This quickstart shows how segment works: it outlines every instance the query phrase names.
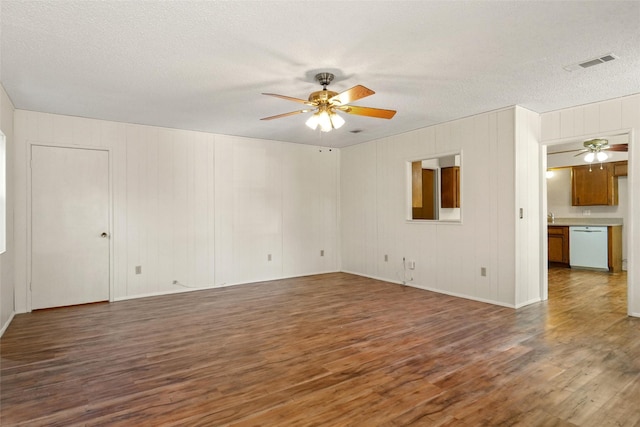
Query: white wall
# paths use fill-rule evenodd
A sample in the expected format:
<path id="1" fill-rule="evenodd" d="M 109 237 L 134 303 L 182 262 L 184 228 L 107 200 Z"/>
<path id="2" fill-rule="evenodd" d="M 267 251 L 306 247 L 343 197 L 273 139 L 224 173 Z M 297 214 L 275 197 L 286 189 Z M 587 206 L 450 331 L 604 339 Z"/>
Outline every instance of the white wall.
<path id="1" fill-rule="evenodd" d="M 311 146 L 119 123 L 18 110 L 15 114 L 16 204 L 16 259 L 16 309 L 20 312 L 29 310 L 27 242 L 27 201 L 28 145 L 33 142 L 78 146 L 98 146 L 110 149 L 113 191 L 113 300 L 183 291 L 192 288 L 203 288 L 339 270 L 337 242 L 338 224 L 338 178 L 339 152 Z M 137 265 L 142 266 L 142 275 L 134 274 Z"/>
<path id="2" fill-rule="evenodd" d="M 341 170 L 342 270 L 396 282 L 406 282 L 412 286 L 513 307 L 540 300 L 540 286 L 538 270 L 539 250 L 537 243 L 527 246 L 532 234 L 539 241 L 538 211 L 528 207 L 538 202 L 536 178 L 540 172 L 529 167 L 516 171 L 516 154 L 528 164 L 539 162 L 537 138 L 539 126 L 536 115 L 523 109 L 509 108 L 422 129 L 391 137 L 342 149 L 341 154 Z M 462 223 L 406 221 L 410 197 L 407 162 L 461 151 L 461 201 Z M 533 183 L 516 195 L 516 173 L 533 174 Z M 526 230 L 516 230 L 518 203 L 526 202 L 527 215 L 522 221 Z M 415 271 L 404 271 L 402 258 L 416 262 Z M 523 256 L 531 265 L 516 265 L 516 260 Z M 480 275 L 481 266 L 487 269 L 486 277 Z M 521 141 L 522 146 L 516 150 L 516 141 Z M 533 277 L 526 274 L 535 269 Z M 516 129 L 516 121 L 522 129 Z"/>
<path id="3" fill-rule="evenodd" d="M 14 253 L 15 255 L 13 224 L 14 215 L 13 211 L 14 203 L 13 174 L 14 128 L 14 108 L 12 103 L 1 84 L 0 85 L 0 128 L 6 137 L 6 230 L 7 234 L 6 239 L 6 252 L 0 255 L 0 337 L 14 315 Z"/>
<path id="4" fill-rule="evenodd" d="M 540 136 L 540 120 L 538 114 L 520 107 L 515 107 L 515 155 L 514 159 L 515 167 L 515 192 L 517 215 L 515 235 L 516 243 L 516 307 L 523 306 L 543 299 L 541 272 L 540 268 L 541 260 L 547 258 L 541 256 L 541 236 L 546 233 L 546 229 L 540 226 L 541 177 L 544 176 L 541 163 L 539 142 Z"/>
<path id="5" fill-rule="evenodd" d="M 629 174 L 627 180 L 628 196 L 628 215 L 622 230 L 627 236 L 628 303 L 629 315 L 640 316 L 640 251 L 640 239 L 631 237 L 639 235 L 637 230 L 640 224 L 640 161 L 640 94 L 561 110 L 541 115 L 541 144 L 553 144 L 588 139 L 592 137 L 614 135 L 622 133 L 629 133 Z"/>

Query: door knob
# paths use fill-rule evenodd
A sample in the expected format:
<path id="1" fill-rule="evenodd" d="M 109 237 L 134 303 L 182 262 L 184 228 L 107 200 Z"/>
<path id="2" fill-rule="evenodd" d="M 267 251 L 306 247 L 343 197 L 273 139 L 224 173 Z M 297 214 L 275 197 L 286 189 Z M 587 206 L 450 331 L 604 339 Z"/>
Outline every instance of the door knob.
<path id="1" fill-rule="evenodd" d="M 101 234 L 102 239 L 103 238 L 107 238 L 108 237 L 108 233 L 104 232 Z"/>

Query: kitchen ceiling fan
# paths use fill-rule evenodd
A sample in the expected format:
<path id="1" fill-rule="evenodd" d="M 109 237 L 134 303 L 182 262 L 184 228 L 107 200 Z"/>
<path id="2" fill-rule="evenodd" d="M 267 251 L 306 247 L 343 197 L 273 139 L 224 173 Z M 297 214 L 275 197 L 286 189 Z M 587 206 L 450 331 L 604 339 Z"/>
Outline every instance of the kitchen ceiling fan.
<path id="1" fill-rule="evenodd" d="M 574 157 L 576 157 L 586 153 L 584 157 L 585 162 L 591 163 L 595 160 L 601 162 L 607 159 L 608 157 L 604 150 L 617 151 L 628 151 L 628 144 L 609 145 L 608 139 L 599 138 L 588 140 L 583 142 L 584 149 L 580 150 Z"/>
<path id="2" fill-rule="evenodd" d="M 337 113 L 338 111 L 351 114 L 377 118 L 390 119 L 395 115 L 396 111 L 392 110 L 358 106 L 348 105 L 353 102 L 376 93 L 360 84 L 340 93 L 328 90 L 327 87 L 334 78 L 332 73 L 325 72 L 317 74 L 315 78 L 324 89 L 310 93 L 308 100 L 271 93 L 263 93 L 263 95 L 271 96 L 300 103 L 306 105 L 310 108 L 290 112 L 264 118 L 260 120 L 271 120 L 303 113 L 314 112 L 312 116 L 305 122 L 307 126 L 315 130 L 319 125 L 321 131 L 326 132 L 339 128 L 345 123 L 344 119 Z"/>
<path id="3" fill-rule="evenodd" d="M 573 156 L 576 157 L 584 154 L 586 162 L 590 163 L 596 160 L 601 162 L 607 159 L 608 155 L 604 152 L 607 151 L 628 152 L 628 143 L 614 144 L 610 145 L 608 140 L 603 138 L 597 138 L 589 140 L 583 142 L 583 148 L 549 152 L 549 155 L 565 153 L 578 152 Z"/>

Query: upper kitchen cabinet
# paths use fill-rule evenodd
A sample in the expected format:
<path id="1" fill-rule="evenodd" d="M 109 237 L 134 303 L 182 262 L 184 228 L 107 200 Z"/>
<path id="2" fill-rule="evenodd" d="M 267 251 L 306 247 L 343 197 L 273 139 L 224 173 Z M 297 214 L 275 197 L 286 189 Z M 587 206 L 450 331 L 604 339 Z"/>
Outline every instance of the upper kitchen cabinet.
<path id="1" fill-rule="evenodd" d="M 600 165 L 596 164 L 591 165 L 575 166 L 571 167 L 572 199 L 572 206 L 583 206 L 606 205 L 612 206 L 618 204 L 618 181 L 616 176 L 614 176 L 614 166 L 610 163 L 605 163 Z"/>
<path id="2" fill-rule="evenodd" d="M 613 162 L 613 170 L 614 176 L 618 177 L 621 176 L 627 176 L 628 174 L 628 163 L 626 160 L 624 161 Z"/>
<path id="3" fill-rule="evenodd" d="M 460 208 L 460 169 L 457 165 L 451 167 L 445 167 L 441 169 L 441 208 Z"/>

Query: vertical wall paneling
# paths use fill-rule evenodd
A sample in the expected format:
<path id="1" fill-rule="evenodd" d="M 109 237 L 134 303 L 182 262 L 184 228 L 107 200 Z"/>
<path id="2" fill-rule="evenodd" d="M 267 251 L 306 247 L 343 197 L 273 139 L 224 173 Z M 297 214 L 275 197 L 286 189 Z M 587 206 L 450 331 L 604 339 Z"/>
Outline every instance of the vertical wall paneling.
<path id="1" fill-rule="evenodd" d="M 539 186 L 541 169 L 539 163 L 539 122 L 537 114 L 520 107 L 516 107 L 516 171 L 515 175 L 516 207 L 523 210 L 523 218 L 517 218 L 516 237 L 516 306 L 526 305 L 541 300 L 541 293 L 539 268 L 540 262 L 539 258 L 540 254 L 539 248 L 542 232 L 539 227 L 540 221 L 540 211 L 538 207 L 540 196 Z"/>
<path id="2" fill-rule="evenodd" d="M 157 168 L 157 204 L 156 208 L 157 220 L 157 242 L 158 246 L 157 251 L 157 282 L 159 287 L 166 287 L 173 284 L 173 280 L 177 280 L 174 274 L 173 264 L 174 217 L 174 179 L 173 148 L 176 131 L 163 129 L 158 132 L 157 149 L 157 163 L 164 166 Z"/>
<path id="3" fill-rule="evenodd" d="M 622 128 L 621 104 L 620 100 L 609 100 L 611 101 L 606 101 L 599 104 L 600 127 L 599 132 L 605 132 L 615 131 Z"/>
<path id="4" fill-rule="evenodd" d="M 15 299 L 14 282 L 15 278 L 14 261 L 15 248 L 13 227 L 14 215 L 14 169 L 15 165 L 14 158 L 14 106 L 3 88 L 0 84 L 0 129 L 5 136 L 5 180 L 6 186 L 4 195 L 5 199 L 6 215 L 4 216 L 6 233 L 6 251 L 0 255 L 0 336 L 8 326 L 16 310 L 14 303 Z"/>
<path id="5" fill-rule="evenodd" d="M 216 137 L 215 146 L 215 177 L 214 181 L 215 211 L 215 285 L 236 284 L 234 276 L 234 245 L 233 210 L 234 191 L 232 186 L 233 172 L 233 147 L 237 138 L 227 137 Z"/>
<path id="6" fill-rule="evenodd" d="M 495 134 L 499 162 L 495 173 L 497 174 L 496 188 L 491 190 L 497 192 L 497 208 L 496 212 L 497 226 L 497 240 L 499 251 L 494 256 L 498 257 L 497 285 L 498 289 L 498 300 L 514 304 L 515 300 L 515 262 L 516 244 L 514 236 L 516 228 L 516 221 L 519 214 L 515 199 L 515 167 L 516 149 L 514 140 L 515 134 L 514 124 L 515 120 L 513 108 L 502 112 L 497 112 Z"/>
<path id="7" fill-rule="evenodd" d="M 589 134 L 595 133 L 599 132 L 600 128 L 600 109 L 598 104 L 588 104 L 581 108 L 584 114 L 584 133 Z"/>
<path id="8" fill-rule="evenodd" d="M 16 312 L 29 311 L 27 253 L 28 142 L 104 147 L 112 152 L 112 196 L 113 298 L 120 299 L 279 278 L 285 275 L 303 275 L 337 270 L 339 264 L 338 239 L 338 203 L 339 151 L 317 155 L 317 148 L 285 143 L 71 117 L 17 110 L 15 114 L 15 214 L 15 290 Z M 310 254 L 299 265 L 284 257 L 294 253 Z M 318 256 L 320 249 L 325 251 L 325 257 Z"/>
<path id="9" fill-rule="evenodd" d="M 627 251 L 628 311 L 630 315 L 640 317 L 640 283 L 637 279 L 640 269 L 640 239 L 634 238 L 637 234 L 637 229 L 640 225 L 640 199 L 637 195 L 640 188 L 640 143 L 639 139 L 640 129 L 640 94 L 630 96 L 563 110 L 546 113 L 541 115 L 541 131 L 542 139 L 541 143 L 545 144 L 590 138 L 596 136 L 604 136 L 625 133 L 629 133 L 629 170 L 627 180 L 629 212 L 627 219 L 622 228 L 627 237 Z M 571 114 L 575 123 L 582 119 L 584 126 L 575 125 L 572 133 L 557 133 L 556 129 L 562 120 L 571 120 Z"/>
<path id="10" fill-rule="evenodd" d="M 141 223 L 144 229 L 144 238 L 140 264 L 143 268 L 141 276 L 144 284 L 144 293 L 153 293 L 159 291 L 159 276 L 158 272 L 159 266 L 158 258 L 159 254 L 159 238 L 161 231 L 159 224 L 160 215 L 159 192 L 159 172 L 162 168 L 159 162 L 159 128 L 145 128 L 142 146 L 144 159 L 144 166 L 141 170 L 141 177 L 144 183 L 143 205 L 144 219 Z"/>
<path id="11" fill-rule="evenodd" d="M 341 186 L 342 266 L 343 270 L 396 282 L 406 281 L 408 285 L 508 306 L 515 306 L 516 253 L 515 144 L 516 126 L 514 108 L 509 108 L 346 148 L 341 151 Z M 410 195 L 408 162 L 452 152 L 461 152 L 462 222 L 454 223 L 406 220 Z M 415 261 L 415 270 L 403 271 L 402 257 L 409 261 Z M 486 267 L 487 276 L 480 276 L 480 267 Z"/>
<path id="12" fill-rule="evenodd" d="M 473 271 L 474 295 L 491 300 L 497 300 L 497 276 L 498 266 L 494 256 L 498 251 L 497 238 L 497 192 L 486 190 L 490 188 L 496 188 L 498 183 L 497 175 L 491 172 L 497 170 L 500 162 L 498 156 L 496 139 L 491 137 L 491 131 L 496 129 L 496 115 L 474 116 L 473 143 L 466 144 L 463 152 L 461 169 L 462 177 L 462 199 L 464 200 L 463 213 L 469 209 L 473 209 L 473 215 L 463 215 L 463 224 L 477 230 L 474 238 Z M 486 267 L 486 276 L 480 276 L 479 271 L 482 267 Z M 483 158 L 481 162 L 474 163 L 473 159 Z M 468 179 L 471 175 L 475 179 Z"/>
<path id="13" fill-rule="evenodd" d="M 331 150 L 325 147 L 298 145 L 283 151 L 282 174 L 282 207 L 283 273 L 284 277 L 300 275 L 304 272 L 327 272 L 337 264 L 336 240 L 337 232 L 337 213 L 335 201 L 337 197 L 337 150 Z"/>
<path id="14" fill-rule="evenodd" d="M 560 137 L 566 137 L 569 135 L 573 134 L 576 124 L 576 119 L 575 121 L 576 114 L 572 111 L 567 111 L 560 115 Z"/>
<path id="15" fill-rule="evenodd" d="M 375 143 L 358 144 L 346 150 L 341 150 L 341 188 L 340 192 L 341 218 L 341 241 L 342 269 L 349 272 L 353 272 L 373 277 L 377 276 L 376 259 L 377 247 L 376 178 L 377 156 Z"/>
<path id="16" fill-rule="evenodd" d="M 265 143 L 240 138 L 232 147 L 232 160 L 233 167 L 230 184 L 233 189 L 233 257 L 234 269 L 233 274 L 239 282 L 249 282 L 281 277 L 282 271 L 282 232 L 281 154 L 282 144 L 277 142 Z"/>

